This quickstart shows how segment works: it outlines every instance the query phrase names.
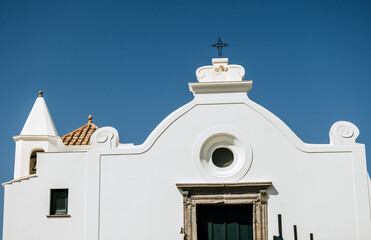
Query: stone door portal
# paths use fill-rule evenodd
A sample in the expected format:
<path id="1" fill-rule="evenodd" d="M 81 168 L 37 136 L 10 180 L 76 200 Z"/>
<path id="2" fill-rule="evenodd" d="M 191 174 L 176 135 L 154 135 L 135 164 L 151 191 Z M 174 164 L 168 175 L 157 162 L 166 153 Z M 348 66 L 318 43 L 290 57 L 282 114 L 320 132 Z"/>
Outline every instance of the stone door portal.
<path id="1" fill-rule="evenodd" d="M 270 182 L 243 182 L 239 183 L 178 183 L 177 186 L 183 197 L 184 225 L 181 232 L 184 236 L 184 240 L 267 240 L 267 189 L 273 184 Z"/>

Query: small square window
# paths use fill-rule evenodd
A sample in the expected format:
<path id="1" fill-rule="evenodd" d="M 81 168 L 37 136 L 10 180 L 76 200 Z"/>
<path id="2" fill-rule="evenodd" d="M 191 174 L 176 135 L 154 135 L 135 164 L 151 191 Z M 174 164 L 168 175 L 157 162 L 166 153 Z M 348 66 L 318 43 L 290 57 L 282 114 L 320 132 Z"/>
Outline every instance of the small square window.
<path id="1" fill-rule="evenodd" d="M 67 215 L 68 213 L 68 189 L 51 189 L 50 208 L 50 215 Z"/>

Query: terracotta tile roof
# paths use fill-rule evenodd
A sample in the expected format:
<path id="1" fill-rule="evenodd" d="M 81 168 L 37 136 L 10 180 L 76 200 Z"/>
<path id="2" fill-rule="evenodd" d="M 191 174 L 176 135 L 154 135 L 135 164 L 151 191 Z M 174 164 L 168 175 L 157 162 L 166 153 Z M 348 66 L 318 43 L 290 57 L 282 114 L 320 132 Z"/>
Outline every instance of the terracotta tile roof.
<path id="1" fill-rule="evenodd" d="M 92 123 L 93 118 L 90 114 L 89 118 L 89 122 L 85 125 L 77 129 L 70 133 L 65 135 L 61 138 L 65 146 L 66 145 L 90 145 L 90 138 L 94 131 L 98 129 L 99 127 Z"/>

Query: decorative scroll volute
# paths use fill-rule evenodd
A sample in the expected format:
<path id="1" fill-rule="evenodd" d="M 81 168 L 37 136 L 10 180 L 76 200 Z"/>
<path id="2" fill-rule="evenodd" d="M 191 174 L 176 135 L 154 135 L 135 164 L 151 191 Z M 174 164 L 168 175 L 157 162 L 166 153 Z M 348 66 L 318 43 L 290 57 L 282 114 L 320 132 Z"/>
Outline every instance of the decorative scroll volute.
<path id="1" fill-rule="evenodd" d="M 118 133 L 116 129 L 111 127 L 104 127 L 95 131 L 92 135 L 90 140 L 91 144 L 94 148 L 98 148 L 111 149 L 117 148 L 119 141 L 119 137 Z"/>
<path id="2" fill-rule="evenodd" d="M 359 129 L 352 123 L 345 121 L 338 121 L 332 125 L 329 135 L 330 135 L 330 144 L 334 146 L 342 146 L 351 145 L 355 144 L 355 142 L 359 135 Z"/>

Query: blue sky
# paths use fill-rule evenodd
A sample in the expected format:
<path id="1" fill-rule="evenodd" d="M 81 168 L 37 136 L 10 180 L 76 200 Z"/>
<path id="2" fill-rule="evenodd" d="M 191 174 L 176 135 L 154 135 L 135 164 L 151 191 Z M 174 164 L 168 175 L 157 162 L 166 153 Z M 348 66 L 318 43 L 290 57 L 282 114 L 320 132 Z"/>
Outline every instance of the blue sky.
<path id="1" fill-rule="evenodd" d="M 54 1 L 0 0 L 0 81 L 2 90 L 0 96 L 0 143 L 2 154 L 0 162 L 0 182 L 12 180 L 14 165 L 14 141 L 11 137 L 19 134 L 37 96 L 37 91 L 42 90 L 58 132 L 62 136 L 87 123 L 89 113 L 94 116 L 93 122 L 100 126 L 114 126 L 120 133 L 120 142 L 141 144 L 154 128 L 170 113 L 192 99 L 187 83 L 196 81 L 195 71 L 199 66 L 211 64 L 211 57 L 217 57 L 217 50 L 209 46 L 220 37 L 230 45 L 222 51 L 231 63 L 245 66 L 247 79 L 255 82 L 249 97 L 281 118 L 305 143 L 329 143 L 328 134 L 332 124 L 342 119 L 357 124 L 361 132 L 357 142 L 366 144 L 367 151 L 371 150 L 371 93 L 371 1 L 279 1 L 275 0 L 247 1 L 196 1 L 190 0 L 150 1 Z M 3 189 L 0 190 L 0 206 L 3 206 Z M 371 171 L 371 157 L 369 157 L 367 170 Z"/>

